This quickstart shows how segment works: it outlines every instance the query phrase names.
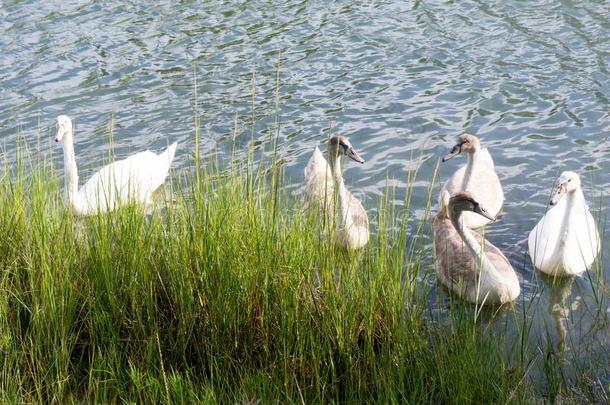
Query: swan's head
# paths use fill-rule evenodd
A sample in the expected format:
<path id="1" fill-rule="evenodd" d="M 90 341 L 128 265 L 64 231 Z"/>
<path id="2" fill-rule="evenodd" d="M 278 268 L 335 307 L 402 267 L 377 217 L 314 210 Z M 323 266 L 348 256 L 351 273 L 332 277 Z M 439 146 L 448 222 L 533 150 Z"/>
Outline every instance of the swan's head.
<path id="1" fill-rule="evenodd" d="M 364 163 L 364 159 L 360 157 L 351 144 L 348 138 L 344 136 L 337 136 L 330 139 L 328 148 L 329 154 L 332 158 L 336 158 L 342 155 L 344 155 L 355 161 L 359 163 Z"/>
<path id="2" fill-rule="evenodd" d="M 580 178 L 577 173 L 570 171 L 565 171 L 559 177 L 556 184 L 556 188 L 551 199 L 550 205 L 555 206 L 563 196 L 567 193 L 573 192 L 581 188 L 581 183 Z"/>
<path id="3" fill-rule="evenodd" d="M 72 134 L 72 121 L 68 116 L 64 115 L 57 116 L 57 133 L 55 138 L 55 142 L 61 142 L 65 135 Z"/>
<path id="4" fill-rule="evenodd" d="M 469 211 L 474 212 L 484 217 L 493 221 L 495 220 L 495 217 L 491 215 L 488 211 L 475 200 L 471 193 L 467 192 L 459 192 L 449 199 L 448 210 L 452 218 L 458 218 L 462 211 Z"/>
<path id="5" fill-rule="evenodd" d="M 480 144 L 479 140 L 476 136 L 464 133 L 466 134 L 459 135 L 455 145 L 449 153 L 443 157 L 442 161 L 444 162 L 463 152 L 469 153 L 473 153 L 480 148 Z"/>

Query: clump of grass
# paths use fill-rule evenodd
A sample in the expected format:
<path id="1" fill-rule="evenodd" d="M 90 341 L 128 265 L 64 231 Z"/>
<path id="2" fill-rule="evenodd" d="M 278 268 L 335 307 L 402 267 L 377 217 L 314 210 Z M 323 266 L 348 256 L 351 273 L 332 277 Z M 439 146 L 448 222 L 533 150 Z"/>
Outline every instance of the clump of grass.
<path id="1" fill-rule="evenodd" d="M 528 403 L 537 398 L 580 401 L 608 397 L 603 385 L 581 369 L 576 377 L 584 387 L 591 380 L 591 389 L 571 390 L 563 352 L 554 348 L 549 333 L 532 347 L 532 325 L 538 303 L 535 299 L 504 310 L 477 308 L 450 298 L 448 308 L 439 314 L 430 308 L 430 283 L 421 282 L 432 274 L 425 238 L 429 223 L 409 219 L 412 188 L 408 189 L 398 211 L 391 188 L 378 202 L 372 221 L 372 240 L 362 252 L 351 254 L 335 249 L 329 229 L 303 213 L 300 202 L 285 191 L 279 133 L 279 115 L 266 143 L 270 151 L 234 151 L 223 165 L 216 159 L 203 160 L 199 154 L 199 117 L 195 117 L 196 147 L 191 171 L 173 175 L 156 209 L 147 214 L 139 207 L 126 207 L 112 214 L 76 218 L 62 202 L 62 180 L 47 156 L 19 145 L 13 165 L 6 162 L 0 177 L 0 353 L 0 400 L 15 402 L 291 402 Z M 434 177 L 431 181 L 425 215 L 429 215 Z M 602 283 L 597 302 L 603 302 L 607 294 Z M 411 171 L 406 183 L 413 184 L 418 174 Z M 529 372 L 537 366 L 540 376 L 532 380 Z M 447 307 L 444 294 L 436 307 Z M 601 259 L 594 272 L 600 280 Z"/>
<path id="2" fill-rule="evenodd" d="M 48 402 L 302 402 L 367 402 L 454 403 L 475 402 L 488 403 L 527 402 L 533 393 L 524 378 L 524 362 L 505 357 L 500 336 L 474 323 L 468 306 L 458 304 L 460 315 L 441 322 L 427 317 L 428 300 L 425 285 L 415 282 L 426 270 L 422 241 L 408 234 L 409 221 L 398 213 L 388 196 L 380 201 L 370 244 L 360 253 L 348 254 L 335 248 L 324 231 L 303 214 L 299 201 L 284 191 L 280 159 L 257 163 L 250 153 L 222 171 L 217 163 L 197 165 L 192 174 L 175 177 L 168 187 L 169 198 L 147 215 L 138 207 L 127 207 L 110 214 L 76 218 L 63 203 L 61 178 L 48 159 L 20 154 L 15 165 L 5 166 L 0 186 L 0 357 L 0 397 L 1 401 Z"/>

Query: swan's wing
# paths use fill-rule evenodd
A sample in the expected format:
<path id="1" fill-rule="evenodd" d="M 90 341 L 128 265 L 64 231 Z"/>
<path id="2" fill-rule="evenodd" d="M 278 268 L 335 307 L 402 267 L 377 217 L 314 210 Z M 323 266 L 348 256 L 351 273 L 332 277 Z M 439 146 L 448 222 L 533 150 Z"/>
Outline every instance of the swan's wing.
<path id="1" fill-rule="evenodd" d="M 496 168 L 492 157 L 487 148 L 483 148 L 479 151 L 480 159 L 492 168 Z"/>
<path id="2" fill-rule="evenodd" d="M 81 188 L 79 192 L 90 209 L 98 209 L 102 208 L 113 209 L 119 204 L 131 201 L 144 202 L 155 189 L 162 184 L 167 175 L 176 144 L 172 144 L 163 154 L 158 155 L 150 151 L 139 152 L 125 159 L 108 164 L 93 175 Z"/>
<path id="3" fill-rule="evenodd" d="M 584 204 L 580 206 L 575 206 L 572 215 L 567 232 L 566 251 L 564 254 L 564 260 L 568 267 L 585 271 L 592 264 L 600 249 L 600 242 L 599 235 L 596 224 L 593 217 Z"/>
<path id="4" fill-rule="evenodd" d="M 554 265 L 549 262 L 553 257 L 561 236 L 561 227 L 566 208 L 566 198 L 560 200 L 558 204 L 548 210 L 546 214 L 542 217 L 534 228 L 530 233 L 528 239 L 528 249 L 530 257 L 535 266 L 540 269 L 549 265 Z"/>
<path id="5" fill-rule="evenodd" d="M 367 213 L 359 199 L 356 198 L 352 193 L 348 191 L 349 195 L 349 212 L 352 218 L 352 221 L 355 226 L 364 227 L 368 228 L 369 224 L 368 217 Z"/>
<path id="6" fill-rule="evenodd" d="M 306 184 L 310 184 L 323 185 L 324 182 L 328 182 L 333 185 L 332 174 L 330 166 L 321 152 L 317 146 L 304 170 Z"/>
<path id="7" fill-rule="evenodd" d="M 138 166 L 140 168 L 146 168 L 146 174 L 142 174 L 147 193 L 152 193 L 164 183 L 166 179 L 174 157 L 177 145 L 176 141 L 163 152 L 157 155 L 157 154 L 150 152 L 145 158 L 143 157 L 138 162 L 134 162 L 134 166 Z"/>
<path id="8" fill-rule="evenodd" d="M 465 165 L 457 170 L 442 186 L 439 196 L 438 205 L 440 207 L 442 207 L 442 197 L 445 190 L 448 191 L 450 196 L 452 196 L 461 190 L 462 185 L 465 171 Z"/>
<path id="9" fill-rule="evenodd" d="M 151 166 L 157 161 L 153 159 L 156 155 L 149 151 L 144 151 L 131 156 L 125 159 L 111 163 L 105 166 L 97 172 L 83 185 L 79 191 L 89 202 L 97 198 L 108 199 L 112 202 L 118 199 L 125 200 L 133 199 L 140 195 L 141 191 L 140 184 L 147 176 L 146 169 L 138 164 L 143 162 L 145 166 Z"/>
<path id="10" fill-rule="evenodd" d="M 591 243 L 592 251 L 596 256 L 600 249 L 600 239 L 599 234 L 595 220 L 587 208 L 586 211 L 586 219 L 587 229 L 589 233 L 588 238 L 583 242 L 587 243 Z"/>
<path id="11" fill-rule="evenodd" d="M 441 197 L 443 190 L 447 190 L 451 196 L 461 191 L 462 191 L 462 185 L 464 177 L 466 167 L 467 166 L 463 165 L 446 181 L 441 190 Z"/>
<path id="12" fill-rule="evenodd" d="M 497 174 L 493 160 L 487 149 L 482 149 L 477 155 L 477 160 L 475 169 L 472 175 L 471 187 L 471 191 L 475 197 L 492 215 L 496 215 L 500 212 L 504 200 L 504 196 L 500 180 Z"/>
<path id="13" fill-rule="evenodd" d="M 468 189 L 474 197 L 491 215 L 496 216 L 500 213 L 504 200 L 504 195 L 500 181 L 495 169 L 492 159 L 487 150 L 483 149 L 477 154 L 475 168 L 472 175 Z M 471 212 L 464 213 L 467 226 L 471 228 L 478 228 L 490 222 L 488 219 Z"/>
<path id="14" fill-rule="evenodd" d="M 488 260 L 493 264 L 497 271 L 507 278 L 516 276 L 514 271 L 510 262 L 502 252 L 494 245 L 490 242 L 485 239 L 485 250 L 484 252 Z"/>
<path id="15" fill-rule="evenodd" d="M 348 249 L 352 250 L 361 248 L 369 241 L 369 225 L 367 213 L 358 199 L 346 189 L 342 188 L 346 194 L 347 200 L 340 199 L 347 204 L 346 211 L 343 211 L 342 215 L 346 215 L 345 221 L 340 222 L 344 225 L 338 230 L 337 235 L 339 239 L 339 243 L 343 245 Z"/>
<path id="16" fill-rule="evenodd" d="M 500 213 L 504 200 L 504 196 L 501 184 L 493 165 L 493 161 L 486 149 L 482 149 L 479 153 L 474 171 L 471 175 L 470 185 L 467 191 L 471 192 L 476 200 L 483 205 L 490 214 L 496 216 Z M 446 190 L 452 195 L 464 190 L 463 185 L 466 168 L 466 164 L 457 170 L 453 175 L 445 184 L 441 191 Z M 475 213 L 469 212 L 464 212 L 463 215 L 468 228 L 480 228 L 491 221 Z"/>
<path id="17" fill-rule="evenodd" d="M 333 181 L 330 166 L 320 151 L 317 146 L 304 170 L 305 180 L 305 189 L 304 200 L 306 204 L 312 203 L 314 201 L 331 203 L 333 196 Z"/>

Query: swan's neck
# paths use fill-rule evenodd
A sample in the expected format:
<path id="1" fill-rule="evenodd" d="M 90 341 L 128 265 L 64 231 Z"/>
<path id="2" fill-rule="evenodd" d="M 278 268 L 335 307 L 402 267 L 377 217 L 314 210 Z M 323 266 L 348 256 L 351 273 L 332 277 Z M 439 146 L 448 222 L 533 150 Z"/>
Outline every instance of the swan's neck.
<path id="1" fill-rule="evenodd" d="M 340 207 L 341 223 L 343 227 L 349 228 L 352 223 L 352 219 L 349 213 L 349 193 L 344 183 L 341 166 L 341 155 L 331 159 L 331 164 L 333 172 L 333 176 L 335 185 L 334 189 L 337 191 Z"/>
<path id="2" fill-rule="evenodd" d="M 458 212 L 457 219 L 454 215 L 451 220 L 455 228 L 460 236 L 475 258 L 476 260 L 476 264 L 475 268 L 477 273 L 485 273 L 495 278 L 503 278 L 490 260 L 488 260 L 481 245 L 472 232 L 466 225 L 462 214 Z"/>
<path id="3" fill-rule="evenodd" d="M 471 191 L 471 183 L 472 175 L 474 172 L 475 168 L 478 164 L 478 159 L 480 155 L 480 149 L 477 148 L 474 152 L 467 153 L 468 160 L 466 166 L 462 186 L 462 190 L 467 191 Z"/>
<path id="4" fill-rule="evenodd" d="M 567 241 L 568 231 L 569 231 L 571 219 L 575 211 L 584 209 L 582 208 L 585 204 L 585 199 L 582 191 L 579 187 L 578 189 L 568 193 L 567 192 L 565 198 L 566 200 L 564 213 L 561 224 L 561 228 L 560 245 L 563 246 Z"/>
<path id="5" fill-rule="evenodd" d="M 73 141 L 73 134 L 71 132 L 66 134 L 63 144 L 64 154 L 64 162 L 66 194 L 67 200 L 74 206 L 78 206 L 78 176 Z"/>
<path id="6" fill-rule="evenodd" d="M 333 177 L 336 183 L 343 183 L 343 179 L 341 165 L 341 156 L 331 156 L 329 160 L 330 160 L 330 164 L 332 169 Z"/>
<path id="7" fill-rule="evenodd" d="M 479 242 L 465 224 L 465 221 L 463 217 L 462 213 L 460 213 L 456 216 L 452 216 L 451 221 L 461 238 L 472 253 L 478 260 L 479 264 L 483 261 L 484 257 L 481 246 Z"/>

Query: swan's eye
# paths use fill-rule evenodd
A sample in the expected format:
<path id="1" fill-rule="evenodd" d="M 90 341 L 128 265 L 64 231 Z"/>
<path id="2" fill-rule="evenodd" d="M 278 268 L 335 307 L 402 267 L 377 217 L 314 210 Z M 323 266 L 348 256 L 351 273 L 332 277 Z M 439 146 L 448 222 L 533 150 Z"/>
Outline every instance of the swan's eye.
<path id="1" fill-rule="evenodd" d="M 568 182 L 571 182 L 572 179 L 570 179 L 572 178 L 568 179 Z"/>

